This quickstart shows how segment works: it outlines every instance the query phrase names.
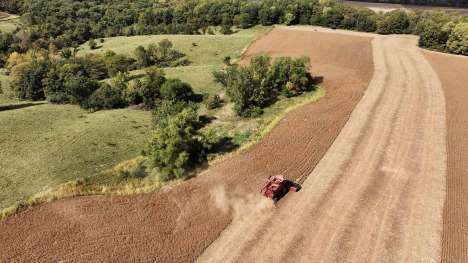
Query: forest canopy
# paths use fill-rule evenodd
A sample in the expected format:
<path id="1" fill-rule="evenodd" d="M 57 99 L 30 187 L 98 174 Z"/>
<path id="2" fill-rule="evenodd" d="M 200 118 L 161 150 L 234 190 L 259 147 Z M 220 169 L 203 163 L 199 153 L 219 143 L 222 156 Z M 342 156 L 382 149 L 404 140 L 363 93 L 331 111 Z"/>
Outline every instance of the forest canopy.
<path id="1" fill-rule="evenodd" d="M 294 25 L 311 25 L 384 34 L 415 34 L 421 36 L 420 47 L 466 55 L 466 25 L 468 17 L 456 13 L 448 14 L 441 10 L 435 11 L 412 10 L 408 12 L 397 10 L 384 14 L 360 7 L 347 5 L 337 0 L 295 0 L 252 2 L 241 0 L 228 1 L 224 0 L 210 0 L 179 2 L 156 2 L 152 0 L 120 0 L 90 0 L 80 1 L 56 0 L 52 1 L 42 0 L 8 0 L 0 2 L 0 10 L 20 15 L 23 26 L 10 33 L 0 34 L 0 67 L 4 66 L 9 55 L 14 52 L 25 53 L 30 49 L 61 50 L 65 48 L 73 48 L 88 41 L 91 45 L 98 39 L 105 37 L 164 34 L 201 34 L 210 33 L 213 26 L 220 26 L 223 34 L 233 33 L 230 27 L 247 28 L 258 24 L 265 25 L 279 24 Z M 143 60 L 141 66 L 148 62 Z"/>

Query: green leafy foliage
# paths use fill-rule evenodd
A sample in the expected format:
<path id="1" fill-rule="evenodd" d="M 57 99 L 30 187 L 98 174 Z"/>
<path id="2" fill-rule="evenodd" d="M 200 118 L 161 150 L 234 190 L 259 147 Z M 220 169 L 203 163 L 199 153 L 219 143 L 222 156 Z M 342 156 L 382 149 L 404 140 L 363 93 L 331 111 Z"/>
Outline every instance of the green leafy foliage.
<path id="1" fill-rule="evenodd" d="M 222 103 L 222 101 L 219 96 L 220 95 L 214 94 L 207 94 L 204 99 L 205 103 L 207 109 L 210 110 L 220 107 Z"/>
<path id="2" fill-rule="evenodd" d="M 167 115 L 167 117 L 159 120 L 158 124 L 154 130 L 153 135 L 146 147 L 145 153 L 151 161 L 151 165 L 159 170 L 162 175 L 161 180 L 167 180 L 182 177 L 186 171 L 193 165 L 201 163 L 206 157 L 203 149 L 203 145 L 199 138 L 199 134 L 196 128 L 200 123 L 197 111 L 190 107 L 183 110 L 179 113 L 175 115 Z"/>
<path id="3" fill-rule="evenodd" d="M 448 51 L 452 53 L 464 55 L 468 55 L 468 23 L 458 23 L 453 29 L 451 33 L 447 42 L 447 47 Z"/>
<path id="4" fill-rule="evenodd" d="M 163 84 L 162 84 L 160 93 L 162 98 L 166 100 L 173 101 L 177 101 L 182 100 L 186 101 L 190 100 L 193 96 L 194 94 L 192 87 L 187 83 L 183 82 L 179 79 L 167 79 L 165 83 Z"/>
<path id="5" fill-rule="evenodd" d="M 105 65 L 108 71 L 108 76 L 112 77 L 116 76 L 119 72 L 126 72 L 128 69 L 131 63 L 129 59 L 124 55 L 120 54 L 116 54 L 113 52 L 107 52 L 104 54 L 105 60 Z"/>
<path id="6" fill-rule="evenodd" d="M 225 13 L 222 16 L 222 23 L 221 28 L 220 30 L 221 34 L 228 35 L 233 33 L 232 29 L 231 31 L 232 24 L 232 20 L 229 14 Z"/>
<path id="7" fill-rule="evenodd" d="M 181 61 L 176 61 L 180 58 L 184 57 L 186 55 L 178 51 L 172 49 L 173 45 L 172 42 L 167 39 L 164 39 L 157 44 L 152 43 L 146 48 L 140 45 L 135 49 L 134 54 L 136 58 L 136 62 L 137 68 L 143 68 L 151 66 L 165 67 L 170 66 L 185 66 L 191 63 L 187 58 Z"/>
<path id="8" fill-rule="evenodd" d="M 89 44 L 89 46 L 92 50 L 97 48 L 97 44 L 94 39 L 91 38 L 89 41 L 88 46 Z"/>
<path id="9" fill-rule="evenodd" d="M 42 1 L 38 5 L 37 0 L 10 0 L 0 2 L 2 10 L 14 10 L 14 13 L 22 14 L 23 27 L 10 33 L 0 33 L 0 66 L 4 66 L 10 55 L 16 52 L 22 54 L 30 50 L 59 50 L 59 55 L 66 60 L 74 58 L 79 45 L 87 41 L 92 49 L 97 47 L 95 39 L 101 39 L 105 37 L 162 34 L 196 34 L 203 33 L 214 34 L 212 27 L 220 26 L 221 34 L 232 34 L 231 27 L 246 28 L 260 24 L 267 25 L 282 23 L 287 25 L 306 24 L 335 28 L 385 34 L 398 34 L 407 33 L 418 34 L 420 38 L 419 45 L 429 49 L 466 55 L 464 49 L 466 38 L 462 24 L 468 22 L 467 18 L 454 13 L 447 14 L 442 10 L 429 11 L 415 10 L 410 11 L 396 10 L 385 14 L 374 12 L 368 9 L 344 4 L 337 0 L 317 1 L 296 0 L 251 2 L 246 0 L 234 1 L 220 1 L 210 0 L 198 2 L 140 0 L 136 3 L 130 0 L 114 1 L 87 0 L 70 3 L 68 0 Z M 136 63 L 121 54 L 105 55 L 104 63 L 111 78 L 119 72 L 155 65 L 160 67 L 181 66 L 189 64 L 188 60 L 177 60 L 184 55 L 173 49 L 170 41 L 165 40 L 147 47 L 138 47 L 135 51 Z M 18 88 L 18 96 L 38 99 L 43 96 L 40 92 L 26 92 Z M 43 73 L 28 65 L 22 65 L 16 69 L 26 71 L 32 70 L 32 78 L 38 78 Z M 451 5 L 467 5 L 466 0 L 445 3 Z M 17 78 L 15 83 L 28 83 L 28 81 Z M 31 91 L 37 88 L 30 84 L 27 90 Z"/>
<path id="10" fill-rule="evenodd" d="M 111 109 L 121 107 L 123 104 L 122 96 L 122 92 L 120 89 L 111 86 L 105 83 L 102 83 L 99 89 L 93 92 L 93 93 L 89 99 L 89 107 L 96 109 Z"/>
<path id="11" fill-rule="evenodd" d="M 311 84 L 311 77 L 308 72 L 310 59 L 307 57 L 300 57 L 293 60 L 289 57 L 281 57 L 276 59 L 270 68 L 270 62 L 271 58 L 267 55 L 258 55 L 250 59 L 250 66 L 238 69 L 233 67 L 229 68 L 227 72 L 228 78 L 226 91 L 229 97 L 234 103 L 234 109 L 237 115 L 244 117 L 255 117 L 261 114 L 261 109 L 280 94 L 283 94 L 288 97 L 298 94 L 310 88 Z"/>
<path id="12" fill-rule="evenodd" d="M 401 34 L 408 33 L 409 29 L 409 22 L 407 14 L 405 10 L 395 10 L 388 13 L 383 16 L 381 16 L 377 23 L 377 33 L 384 34 Z"/>
<path id="13" fill-rule="evenodd" d="M 77 104 L 84 108 L 88 108 L 89 106 L 88 100 L 91 95 L 100 87 L 97 81 L 83 76 L 70 76 L 64 84 L 65 92 L 68 94 L 70 102 L 73 104 Z"/>

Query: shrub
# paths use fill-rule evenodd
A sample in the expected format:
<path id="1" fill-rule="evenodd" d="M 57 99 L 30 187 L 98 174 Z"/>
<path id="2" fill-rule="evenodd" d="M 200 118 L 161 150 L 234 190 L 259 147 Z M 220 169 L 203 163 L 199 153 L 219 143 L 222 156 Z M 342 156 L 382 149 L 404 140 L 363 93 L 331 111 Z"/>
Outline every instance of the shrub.
<path id="1" fill-rule="evenodd" d="M 88 44 L 91 50 L 93 50 L 97 48 L 97 44 L 94 39 L 90 38 L 92 39 L 90 39 Z"/>
<path id="2" fill-rule="evenodd" d="M 99 88 L 98 82 L 89 78 L 82 76 L 73 76 L 68 79 L 64 84 L 66 92 L 69 96 L 71 103 L 77 104 L 84 108 L 89 108 L 88 100 L 91 95 Z"/>
<path id="3" fill-rule="evenodd" d="M 89 107 L 96 109 L 109 109 L 118 108 L 123 106 L 122 96 L 122 92 L 117 88 L 115 88 L 105 83 L 102 83 L 99 89 L 96 90 L 91 96 L 89 100 Z"/>
<path id="4" fill-rule="evenodd" d="M 225 70 L 221 70 L 217 71 L 214 71 L 212 72 L 214 80 L 214 82 L 219 83 L 223 86 L 226 87 L 227 87 L 228 83 L 228 77 L 229 75 L 227 71 Z"/>
<path id="5" fill-rule="evenodd" d="M 213 153 L 217 152 L 221 149 L 222 145 L 221 146 L 222 141 L 226 138 L 225 136 L 221 136 L 219 135 L 216 127 L 209 127 L 203 135 L 201 141 L 203 147 L 207 153 Z"/>
<path id="6" fill-rule="evenodd" d="M 185 59 L 181 60 L 172 62 L 171 67 L 186 66 L 190 65 L 191 63 L 191 61 L 187 59 Z"/>
<path id="7" fill-rule="evenodd" d="M 231 62 L 231 57 L 229 56 L 225 56 L 223 60 L 223 63 L 228 66 L 230 66 L 231 65 L 230 60 Z"/>
<path id="8" fill-rule="evenodd" d="M 69 59 L 71 58 L 73 54 L 71 49 L 67 48 L 65 48 L 61 50 L 59 54 L 61 55 L 59 56 L 65 59 Z"/>
<path id="9" fill-rule="evenodd" d="M 212 94 L 211 95 L 207 95 L 205 96 L 205 100 L 206 108 L 210 110 L 217 108 L 221 106 L 221 102 L 222 102 L 219 96 L 220 95 Z"/>
<path id="10" fill-rule="evenodd" d="M 179 79 L 167 79 L 165 83 L 161 86 L 161 97 L 166 100 L 171 101 L 183 100 L 187 101 L 191 99 L 194 94 L 192 87 L 187 83 L 183 82 Z"/>

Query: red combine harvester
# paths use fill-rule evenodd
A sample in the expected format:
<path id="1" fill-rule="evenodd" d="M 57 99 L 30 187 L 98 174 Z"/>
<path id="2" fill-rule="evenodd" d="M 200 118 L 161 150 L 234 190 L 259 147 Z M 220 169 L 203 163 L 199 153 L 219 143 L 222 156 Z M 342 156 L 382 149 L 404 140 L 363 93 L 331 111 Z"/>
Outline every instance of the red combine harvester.
<path id="1" fill-rule="evenodd" d="M 281 175 L 271 175 L 267 180 L 267 182 L 260 192 L 261 193 L 268 197 L 272 199 L 276 202 L 282 197 L 289 191 L 297 192 L 299 191 L 301 187 L 299 185 L 292 182 L 284 179 L 285 178 Z"/>

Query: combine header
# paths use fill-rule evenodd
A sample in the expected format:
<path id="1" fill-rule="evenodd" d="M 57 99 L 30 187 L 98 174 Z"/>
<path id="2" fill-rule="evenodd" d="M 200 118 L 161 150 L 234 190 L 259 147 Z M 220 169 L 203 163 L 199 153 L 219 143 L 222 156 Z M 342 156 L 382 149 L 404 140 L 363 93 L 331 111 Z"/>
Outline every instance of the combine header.
<path id="1" fill-rule="evenodd" d="M 284 179 L 285 178 L 281 175 L 271 175 L 267 180 L 267 182 L 260 192 L 262 194 L 270 198 L 275 202 L 276 202 L 282 197 L 289 191 L 297 192 L 299 191 L 301 187 L 299 185 L 292 182 Z"/>

